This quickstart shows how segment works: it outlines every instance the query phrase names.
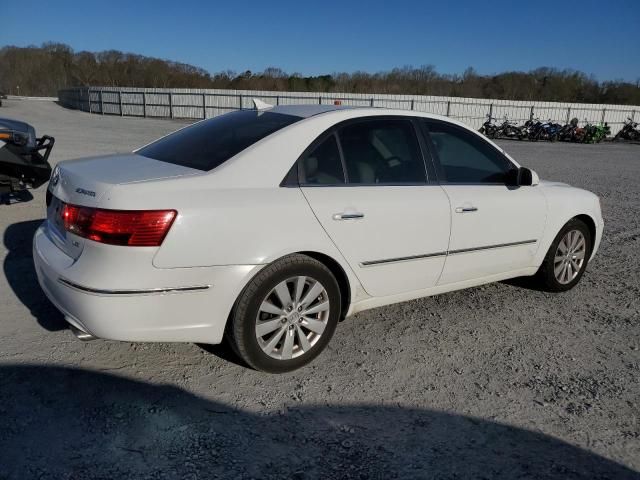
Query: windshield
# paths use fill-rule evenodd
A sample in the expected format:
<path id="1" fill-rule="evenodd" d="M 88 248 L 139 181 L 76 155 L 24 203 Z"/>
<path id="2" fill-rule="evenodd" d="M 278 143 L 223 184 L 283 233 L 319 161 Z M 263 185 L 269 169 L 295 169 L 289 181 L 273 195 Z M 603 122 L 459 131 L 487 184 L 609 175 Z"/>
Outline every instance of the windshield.
<path id="1" fill-rule="evenodd" d="M 200 122 L 164 137 L 137 151 L 136 153 L 149 158 L 174 164 L 206 171 L 214 169 L 238 153 L 267 136 L 302 119 L 301 117 L 270 112 L 262 112 L 254 110 L 244 110 L 230 113 Z"/>

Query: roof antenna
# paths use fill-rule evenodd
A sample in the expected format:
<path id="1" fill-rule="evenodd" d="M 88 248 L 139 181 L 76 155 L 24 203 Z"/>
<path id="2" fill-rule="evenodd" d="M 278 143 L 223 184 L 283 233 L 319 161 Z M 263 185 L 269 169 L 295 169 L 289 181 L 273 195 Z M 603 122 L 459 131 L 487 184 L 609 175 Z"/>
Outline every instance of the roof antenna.
<path id="1" fill-rule="evenodd" d="M 265 110 L 275 107 L 272 105 L 255 98 L 252 99 L 254 106 L 255 110 Z"/>

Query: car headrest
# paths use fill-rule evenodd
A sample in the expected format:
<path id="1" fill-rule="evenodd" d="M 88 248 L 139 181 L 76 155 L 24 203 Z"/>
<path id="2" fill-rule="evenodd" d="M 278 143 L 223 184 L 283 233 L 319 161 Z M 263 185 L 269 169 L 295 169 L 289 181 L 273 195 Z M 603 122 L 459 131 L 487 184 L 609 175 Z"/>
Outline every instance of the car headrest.
<path id="1" fill-rule="evenodd" d="M 439 135 L 432 135 L 431 138 L 434 145 L 437 151 L 441 151 L 443 146 L 441 139 Z"/>
<path id="2" fill-rule="evenodd" d="M 304 169 L 307 179 L 316 175 L 318 168 L 318 161 L 317 157 L 313 156 L 307 156 L 304 161 Z"/>
<path id="3" fill-rule="evenodd" d="M 363 162 L 357 162 L 356 165 L 358 172 L 359 178 L 359 182 L 367 184 L 371 184 L 375 183 L 376 179 L 376 175 L 374 169 L 370 164 Z"/>

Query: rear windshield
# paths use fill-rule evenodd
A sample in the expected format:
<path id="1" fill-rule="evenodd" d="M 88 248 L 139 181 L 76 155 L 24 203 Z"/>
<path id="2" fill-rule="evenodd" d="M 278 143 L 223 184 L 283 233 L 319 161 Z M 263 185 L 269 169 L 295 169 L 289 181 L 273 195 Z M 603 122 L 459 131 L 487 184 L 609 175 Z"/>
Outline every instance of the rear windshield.
<path id="1" fill-rule="evenodd" d="M 167 136 L 137 151 L 137 154 L 150 158 L 174 164 L 206 171 L 214 169 L 238 153 L 267 136 L 301 119 L 301 117 L 270 112 L 261 112 L 253 110 L 244 110 L 230 113 L 197 123 Z"/>

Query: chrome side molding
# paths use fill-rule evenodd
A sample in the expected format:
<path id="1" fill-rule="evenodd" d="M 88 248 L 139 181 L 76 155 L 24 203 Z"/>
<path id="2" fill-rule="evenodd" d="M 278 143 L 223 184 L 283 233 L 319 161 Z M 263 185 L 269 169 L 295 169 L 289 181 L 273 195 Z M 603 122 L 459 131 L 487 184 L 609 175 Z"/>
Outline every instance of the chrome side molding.
<path id="1" fill-rule="evenodd" d="M 538 243 L 537 240 L 525 240 L 521 241 L 499 244 L 463 249 L 451 250 L 443 252 L 437 252 L 433 253 L 409 256 L 367 261 L 361 262 L 359 266 L 365 267 L 417 260 L 429 258 L 439 257 L 472 252 L 486 250 Z"/>
<path id="2" fill-rule="evenodd" d="M 524 245 L 537 243 L 537 240 L 527 240 L 523 241 L 514 242 L 499 244 L 463 249 L 452 250 L 447 253 L 450 255 L 478 251 L 508 247 Z"/>
<path id="3" fill-rule="evenodd" d="M 422 259 L 436 257 L 446 256 L 448 252 L 437 252 L 435 253 L 409 256 L 405 257 L 401 257 L 385 259 L 361 262 L 360 265 L 362 267 L 366 267 L 385 264 L 402 262 Z"/>
<path id="4" fill-rule="evenodd" d="M 183 292 L 200 291 L 209 289 L 211 285 L 192 286 L 180 287 L 170 287 L 150 289 L 125 289 L 121 290 L 115 289 L 98 289 L 82 286 L 68 280 L 62 277 L 59 277 L 58 282 L 68 287 L 87 293 L 102 295 L 139 295 L 160 294 L 178 292 Z"/>

